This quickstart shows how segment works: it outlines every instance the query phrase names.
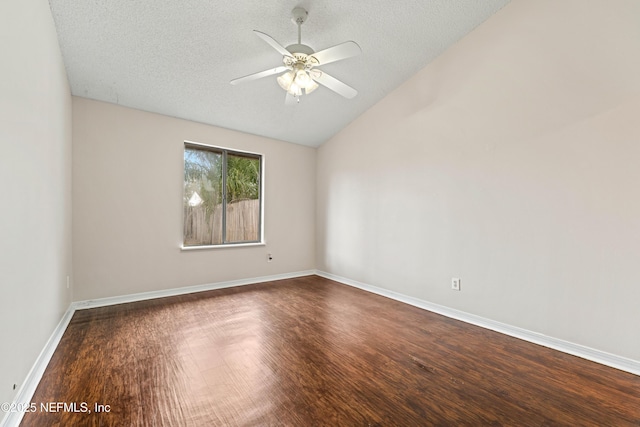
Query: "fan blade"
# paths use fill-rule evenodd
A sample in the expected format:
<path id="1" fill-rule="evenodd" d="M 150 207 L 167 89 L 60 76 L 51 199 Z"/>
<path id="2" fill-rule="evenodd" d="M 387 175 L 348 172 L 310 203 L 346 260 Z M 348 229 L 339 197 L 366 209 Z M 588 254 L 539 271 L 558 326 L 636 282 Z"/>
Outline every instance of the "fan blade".
<path id="1" fill-rule="evenodd" d="M 357 91 L 351 87 L 329 75 L 314 68 L 315 73 L 310 73 L 312 79 L 342 96 L 348 99 L 352 99 L 357 95 Z"/>
<path id="2" fill-rule="evenodd" d="M 282 66 L 248 75 L 243 77 L 232 80 L 230 83 L 234 85 L 248 81 L 256 80 L 265 77 L 283 72 L 289 69 L 285 66 Z"/>
<path id="3" fill-rule="evenodd" d="M 355 56 L 361 54 L 361 49 L 358 44 L 352 41 L 348 41 L 343 43 L 323 50 L 315 53 L 312 56 L 322 65 L 337 61 Z"/>
<path id="4" fill-rule="evenodd" d="M 291 56 L 291 53 L 288 51 L 280 44 L 274 39 L 270 36 L 266 34 L 256 30 L 253 30 L 255 34 L 259 36 L 261 38 L 281 54 L 284 56 Z"/>
<path id="5" fill-rule="evenodd" d="M 299 99 L 295 97 L 288 92 L 286 92 L 285 103 L 286 106 L 293 106 L 298 104 L 299 100 Z"/>

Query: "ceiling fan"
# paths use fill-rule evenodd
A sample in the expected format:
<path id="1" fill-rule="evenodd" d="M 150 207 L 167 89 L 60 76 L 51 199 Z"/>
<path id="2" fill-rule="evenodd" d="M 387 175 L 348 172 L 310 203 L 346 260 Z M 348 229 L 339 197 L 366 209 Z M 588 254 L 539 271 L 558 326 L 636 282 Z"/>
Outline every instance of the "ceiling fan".
<path id="1" fill-rule="evenodd" d="M 285 48 L 270 36 L 254 29 L 255 34 L 262 39 L 282 55 L 284 65 L 235 79 L 229 82 L 233 85 L 273 75 L 283 73 L 277 77 L 278 84 L 287 92 L 284 104 L 291 105 L 297 103 L 303 94 L 309 94 L 318 88 L 318 83 L 346 98 L 350 99 L 358 95 L 356 90 L 317 68 L 326 64 L 355 56 L 361 53 L 359 45 L 351 40 L 326 49 L 316 52 L 310 47 L 301 43 L 301 27 L 309 13 L 303 8 L 297 7 L 292 10 L 292 21 L 298 25 L 298 43 L 290 45 Z"/>

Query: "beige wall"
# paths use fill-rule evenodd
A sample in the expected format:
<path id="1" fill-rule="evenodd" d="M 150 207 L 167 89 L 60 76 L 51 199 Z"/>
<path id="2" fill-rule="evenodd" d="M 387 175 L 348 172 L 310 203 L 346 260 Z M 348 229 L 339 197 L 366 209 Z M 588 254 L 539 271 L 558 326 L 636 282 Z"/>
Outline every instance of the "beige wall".
<path id="1" fill-rule="evenodd" d="M 315 149 L 90 100 L 74 97 L 73 156 L 73 232 L 74 275 L 76 286 L 75 300 L 83 300 L 308 270 L 315 266 Z M 187 251 L 181 251 L 182 227 L 183 144 L 186 140 L 264 154 L 265 164 L 265 246 Z M 274 261 L 267 264 L 266 253 L 273 253 Z"/>
<path id="2" fill-rule="evenodd" d="M 20 386 L 71 301 L 71 290 L 66 287 L 66 277 L 71 274 L 71 97 L 47 0 L 0 1 L 0 4 L 0 189 L 0 323 L 2 332 L 0 347 L 0 402 L 10 402 L 15 395 L 13 384 Z M 0 420 L 6 415 L 0 411 Z"/>
<path id="3" fill-rule="evenodd" d="M 632 0 L 600 1 L 563 0 L 514 1 L 320 148 L 318 154 L 318 178 L 317 269 L 540 333 L 639 361 L 640 287 L 640 111 L 640 2 Z M 450 291 L 451 276 L 462 278 L 462 292 Z"/>

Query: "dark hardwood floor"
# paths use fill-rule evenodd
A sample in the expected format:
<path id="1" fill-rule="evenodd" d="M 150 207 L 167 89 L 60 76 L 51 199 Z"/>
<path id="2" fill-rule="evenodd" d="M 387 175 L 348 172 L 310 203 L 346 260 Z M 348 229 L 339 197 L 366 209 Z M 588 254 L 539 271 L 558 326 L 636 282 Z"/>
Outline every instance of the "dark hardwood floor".
<path id="1" fill-rule="evenodd" d="M 39 409 L 24 416 L 22 426 L 417 426 L 421 425 L 596 426 L 640 426 L 640 377 L 454 320 L 315 276 L 300 278 L 100 308 L 76 312 L 32 399 Z M 41 403 L 54 407 L 54 413 L 41 410 Z M 96 404 L 105 405 L 96 413 Z"/>

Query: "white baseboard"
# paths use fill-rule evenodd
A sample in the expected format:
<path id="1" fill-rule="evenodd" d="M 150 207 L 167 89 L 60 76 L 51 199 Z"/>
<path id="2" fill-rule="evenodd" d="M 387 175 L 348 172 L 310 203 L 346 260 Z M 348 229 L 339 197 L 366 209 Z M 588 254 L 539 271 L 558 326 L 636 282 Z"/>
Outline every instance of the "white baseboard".
<path id="1" fill-rule="evenodd" d="M 70 321 L 75 310 L 70 306 L 65 313 L 42 350 L 18 391 L 14 399 L 15 407 L 28 407 L 39 383 Z M 8 412 L 0 422 L 0 427 L 18 427 L 25 413 L 21 411 L 19 412 Z"/>
<path id="2" fill-rule="evenodd" d="M 633 360 L 584 346 L 534 332 L 457 310 L 377 287 L 322 271 L 315 272 L 319 276 L 389 298 L 451 318 L 475 325 L 556 350 L 640 376 L 640 361 Z"/>
<path id="3" fill-rule="evenodd" d="M 185 287 L 139 293 L 120 296 L 74 302 L 72 305 L 75 310 L 86 309 L 139 301 L 187 294 L 205 291 L 235 287 L 265 282 L 301 277 L 315 274 L 315 270 L 304 271 L 274 275 L 228 281 Z"/>
<path id="4" fill-rule="evenodd" d="M 72 317 L 76 310 L 93 308 L 165 297 L 187 294 L 204 291 L 234 287 L 285 279 L 314 275 L 315 270 L 266 276 L 178 288 L 113 297 L 82 301 L 72 302 L 57 326 L 19 389 L 13 402 L 16 407 L 24 407 L 28 406 L 43 375 Z M 24 412 L 8 412 L 0 422 L 0 427 L 18 427 L 24 415 Z"/>

